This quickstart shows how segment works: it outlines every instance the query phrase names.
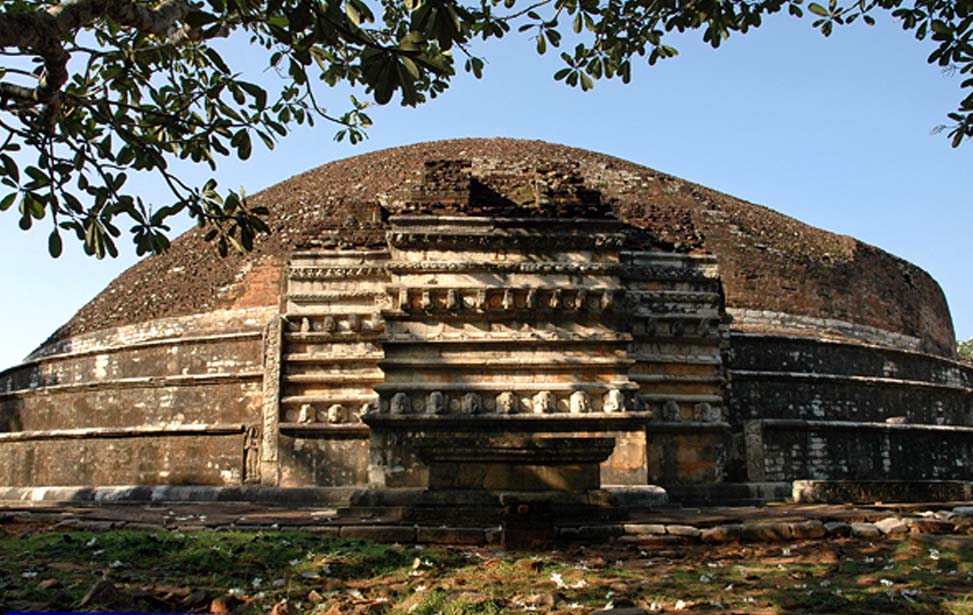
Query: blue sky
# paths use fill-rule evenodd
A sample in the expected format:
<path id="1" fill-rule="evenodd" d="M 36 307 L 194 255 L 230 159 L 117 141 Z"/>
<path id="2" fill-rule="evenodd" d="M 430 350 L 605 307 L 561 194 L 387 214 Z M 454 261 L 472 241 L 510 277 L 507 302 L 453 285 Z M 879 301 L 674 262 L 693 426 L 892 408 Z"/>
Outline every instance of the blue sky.
<path id="1" fill-rule="evenodd" d="M 810 23 L 781 16 L 714 51 L 689 34 L 675 40 L 681 55 L 653 67 L 637 65 L 631 84 L 599 82 L 591 93 L 569 89 L 550 77 L 560 67 L 555 55 L 537 57 L 529 40 L 513 37 L 478 49 L 490 61 L 482 81 L 462 74 L 444 96 L 414 110 L 391 106 L 371 110 L 375 123 L 365 144 L 333 143 L 333 125 L 298 130 L 272 151 L 256 149 L 250 161 L 221 164 L 221 183 L 254 192 L 316 165 L 372 150 L 426 140 L 472 136 L 534 138 L 595 150 L 624 158 L 772 208 L 816 226 L 856 237 L 920 265 L 940 282 L 948 298 L 959 338 L 973 337 L 973 291 L 969 271 L 973 142 L 954 151 L 943 136 L 929 133 L 960 100 L 959 80 L 924 62 L 930 48 L 883 19 L 874 29 L 860 26 L 839 30 L 827 40 L 810 28 Z M 68 245 L 60 260 L 47 257 L 45 224 L 28 233 L 18 230 L 16 213 L 0 214 L 0 258 L 5 265 L 0 368 L 16 364 L 136 258 L 128 245 L 119 259 L 99 261 L 85 257 L 78 246 Z M 158 182 L 147 178 L 136 185 L 146 199 L 160 206 L 166 199 Z M 231 44 L 228 55 L 253 65 L 262 60 L 252 48 Z M 345 94 L 324 89 L 322 97 L 336 112 L 344 109 Z M 188 169 L 187 174 L 202 182 L 206 170 Z"/>

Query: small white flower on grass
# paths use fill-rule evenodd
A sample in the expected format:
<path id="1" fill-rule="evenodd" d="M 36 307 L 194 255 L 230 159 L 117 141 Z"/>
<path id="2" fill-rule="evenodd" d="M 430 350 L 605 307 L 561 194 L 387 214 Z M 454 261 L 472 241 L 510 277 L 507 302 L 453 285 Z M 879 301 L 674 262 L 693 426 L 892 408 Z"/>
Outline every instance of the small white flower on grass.
<path id="1" fill-rule="evenodd" d="M 580 579 L 574 583 L 570 585 L 570 588 L 574 589 L 578 589 L 583 588 L 587 586 L 587 582 L 583 579 Z"/>
<path id="2" fill-rule="evenodd" d="M 732 591 L 734 587 L 733 583 L 729 584 L 724 587 L 724 591 Z"/>
<path id="3" fill-rule="evenodd" d="M 936 549 L 929 549 L 929 555 L 930 559 L 935 560 L 939 560 L 940 558 L 940 552 Z"/>
<path id="4" fill-rule="evenodd" d="M 283 587 L 286 583 L 285 579 L 281 578 L 277 578 L 279 579 L 275 579 L 272 583 L 272 586 L 276 588 Z"/>
<path id="5" fill-rule="evenodd" d="M 562 589 L 569 587 L 565 583 L 561 574 L 557 572 L 552 572 L 550 576 L 550 580 L 555 584 L 557 588 Z"/>
<path id="6" fill-rule="evenodd" d="M 251 582 L 251 586 L 255 588 L 260 586 L 263 582 L 263 579 L 260 577 L 255 577 Z"/>
<path id="7" fill-rule="evenodd" d="M 125 565 L 124 564 L 124 563 L 119 560 L 115 560 L 108 566 L 111 568 L 119 568 Z"/>
<path id="8" fill-rule="evenodd" d="M 93 547 L 97 542 L 97 538 L 93 537 L 84 545 L 88 548 L 89 548 Z"/>
<path id="9" fill-rule="evenodd" d="M 880 579 L 880 584 L 884 587 L 889 587 L 893 586 L 893 582 L 887 579 Z"/>
<path id="10" fill-rule="evenodd" d="M 827 579 L 823 579 L 819 584 L 820 587 L 828 587 L 831 585 L 831 581 Z"/>
<path id="11" fill-rule="evenodd" d="M 657 603 L 658 602 L 652 601 L 648 607 L 648 611 L 651 612 L 657 612 L 661 610 L 661 606 Z"/>
<path id="12" fill-rule="evenodd" d="M 24 572 L 20 575 L 24 578 L 33 578 L 38 576 L 38 573 L 33 571 L 27 571 L 29 572 Z"/>
<path id="13" fill-rule="evenodd" d="M 419 585 L 415 587 L 414 591 L 417 593 L 427 590 L 425 585 Z"/>
<path id="14" fill-rule="evenodd" d="M 712 578 L 704 574 L 699 576 L 699 581 L 703 583 L 710 583 L 712 582 Z"/>
<path id="15" fill-rule="evenodd" d="M 682 599 L 678 599 L 674 606 L 674 610 L 679 611 L 685 610 L 687 608 L 688 604 L 684 601 Z"/>

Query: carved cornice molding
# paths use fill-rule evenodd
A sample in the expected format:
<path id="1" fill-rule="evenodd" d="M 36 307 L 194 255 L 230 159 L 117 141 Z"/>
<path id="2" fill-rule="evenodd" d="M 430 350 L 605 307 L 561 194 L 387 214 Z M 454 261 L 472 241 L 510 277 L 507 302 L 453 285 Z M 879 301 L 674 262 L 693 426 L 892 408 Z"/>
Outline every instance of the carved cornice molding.
<path id="1" fill-rule="evenodd" d="M 562 262 L 506 262 L 462 261 L 455 262 L 435 261 L 425 262 L 391 262 L 386 269 L 391 273 L 401 274 L 418 273 L 450 273 L 477 272 L 494 273 L 579 274 L 615 275 L 620 273 L 624 266 L 618 263 Z"/>
<path id="2" fill-rule="evenodd" d="M 571 248 L 617 249 L 625 245 L 625 236 L 621 234 L 591 233 L 587 234 L 575 233 L 517 233 L 498 230 L 489 234 L 481 233 L 470 234 L 456 233 L 390 231 L 386 236 L 390 245 L 400 248 L 427 248 L 431 247 L 442 248 L 482 248 L 500 246 L 536 249 L 560 250 Z"/>

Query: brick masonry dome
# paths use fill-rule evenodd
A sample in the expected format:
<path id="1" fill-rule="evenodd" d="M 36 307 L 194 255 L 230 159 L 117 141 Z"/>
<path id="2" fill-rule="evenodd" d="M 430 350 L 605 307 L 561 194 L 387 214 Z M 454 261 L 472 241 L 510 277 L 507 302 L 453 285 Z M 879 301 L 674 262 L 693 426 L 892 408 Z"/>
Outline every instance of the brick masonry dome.
<path id="1" fill-rule="evenodd" d="M 927 273 L 872 246 L 806 225 L 779 213 L 609 156 L 542 142 L 504 139 L 471 139 L 426 143 L 380 151 L 324 165 L 251 197 L 270 211 L 271 234 L 260 238 L 252 253 L 220 259 L 194 230 L 176 239 L 167 255 L 145 259 L 118 277 L 22 364 L 0 373 L 0 497 L 46 486 L 190 485 L 231 489 L 219 497 L 245 497 L 249 488 L 317 487 L 334 503 L 361 489 L 588 491 L 607 485 L 627 489 L 661 485 L 675 501 L 705 500 L 710 485 L 754 482 L 760 494 L 790 494 L 790 481 L 968 481 L 973 463 L 973 370 L 954 360 L 953 329 L 943 293 Z"/>
<path id="2" fill-rule="evenodd" d="M 339 248 L 384 246 L 388 217 L 416 205 L 412 199 L 432 161 L 468 161 L 474 198 L 443 212 L 474 214 L 514 213 L 520 215 L 614 216 L 645 233 L 633 235 L 632 241 L 678 252 L 714 254 L 718 260 L 728 309 L 739 330 L 788 333 L 810 328 L 815 334 L 844 340 L 853 324 L 876 330 L 866 341 L 883 345 L 885 331 L 892 345 L 910 344 L 913 350 L 953 358 L 954 333 L 945 298 L 936 281 L 916 266 L 853 238 L 814 228 L 777 212 L 611 156 L 545 142 L 497 138 L 437 141 L 384 150 L 329 163 L 280 183 L 252 197 L 253 203 L 269 207 L 272 235 L 260 238 L 253 253 L 219 259 L 193 229 L 177 239 L 166 255 L 146 259 L 124 272 L 53 335 L 49 343 L 104 329 L 153 320 L 230 309 L 278 305 L 282 267 L 294 250 L 313 246 Z M 596 211 L 559 210 L 554 202 L 544 211 L 534 199 L 537 181 L 552 176 L 594 194 Z"/>

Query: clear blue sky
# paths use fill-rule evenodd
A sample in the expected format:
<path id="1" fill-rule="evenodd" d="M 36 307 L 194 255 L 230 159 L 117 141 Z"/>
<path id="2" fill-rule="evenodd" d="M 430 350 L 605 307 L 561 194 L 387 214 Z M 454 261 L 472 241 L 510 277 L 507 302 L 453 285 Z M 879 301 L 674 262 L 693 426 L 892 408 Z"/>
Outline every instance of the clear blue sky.
<path id="1" fill-rule="evenodd" d="M 484 80 L 461 75 L 444 96 L 416 110 L 392 106 L 371 110 L 376 123 L 367 142 L 354 146 L 332 142 L 334 127 L 324 124 L 293 134 L 271 153 L 257 148 L 250 161 L 223 164 L 219 174 L 224 185 L 245 187 L 251 193 L 314 166 L 367 151 L 426 140 L 472 136 L 534 138 L 595 150 L 637 162 L 775 209 L 818 227 L 854 236 L 920 265 L 938 280 L 947 294 L 959 338 L 973 337 L 973 286 L 970 282 L 971 184 L 973 180 L 973 142 L 954 151 L 943 136 L 929 133 L 960 100 L 959 81 L 924 62 L 930 48 L 883 20 L 876 28 L 852 27 L 825 39 L 804 22 L 782 17 L 747 35 L 733 39 L 715 51 L 687 36 L 677 43 L 681 56 L 652 67 L 638 65 L 631 84 L 599 82 L 594 91 L 583 93 L 554 82 L 551 75 L 560 66 L 553 55 L 537 58 L 530 42 L 513 37 L 479 49 L 490 60 Z M 85 257 L 77 246 L 68 245 L 59 261 L 47 257 L 45 224 L 26 234 L 18 229 L 16 213 L 0 214 L 0 257 L 5 264 L 0 369 L 18 362 L 135 259 L 129 246 L 118 260 L 98 261 Z M 163 205 L 164 197 L 157 182 L 146 180 L 138 186 L 147 200 Z M 260 60 L 255 51 L 243 46 L 231 52 L 253 64 Z M 344 94 L 335 95 L 334 111 L 343 110 Z"/>

